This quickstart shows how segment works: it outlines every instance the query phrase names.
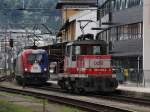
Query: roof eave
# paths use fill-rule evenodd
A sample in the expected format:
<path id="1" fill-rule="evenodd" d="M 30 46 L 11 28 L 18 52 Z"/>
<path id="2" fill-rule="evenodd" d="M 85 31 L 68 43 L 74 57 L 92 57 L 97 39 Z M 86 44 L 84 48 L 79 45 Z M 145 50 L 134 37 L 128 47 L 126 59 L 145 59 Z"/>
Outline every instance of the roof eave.
<path id="1" fill-rule="evenodd" d="M 97 5 L 93 2 L 71 2 L 59 1 L 56 5 L 56 9 L 61 9 L 63 5 L 84 5 L 82 6 L 88 5 L 86 6 L 92 7 L 93 5 L 93 7 Z"/>

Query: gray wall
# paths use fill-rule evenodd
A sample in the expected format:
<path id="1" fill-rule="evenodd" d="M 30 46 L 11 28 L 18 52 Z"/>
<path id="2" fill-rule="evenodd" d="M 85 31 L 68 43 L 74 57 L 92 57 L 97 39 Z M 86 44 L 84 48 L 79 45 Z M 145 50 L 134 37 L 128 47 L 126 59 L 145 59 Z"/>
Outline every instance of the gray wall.
<path id="1" fill-rule="evenodd" d="M 129 24 L 133 23 L 142 22 L 143 20 L 143 6 L 136 6 L 136 7 L 125 9 L 118 11 L 112 13 L 112 22 L 122 24 Z"/>

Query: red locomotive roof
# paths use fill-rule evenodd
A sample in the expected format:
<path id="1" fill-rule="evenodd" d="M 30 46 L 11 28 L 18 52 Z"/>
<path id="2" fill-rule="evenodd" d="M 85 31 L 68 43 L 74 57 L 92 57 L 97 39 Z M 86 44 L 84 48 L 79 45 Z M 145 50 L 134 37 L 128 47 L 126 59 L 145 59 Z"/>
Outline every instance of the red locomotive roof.
<path id="1" fill-rule="evenodd" d="M 23 51 L 22 54 L 23 55 L 32 53 L 35 54 L 33 53 L 37 54 L 35 53 L 41 53 L 45 52 L 45 50 L 39 49 L 35 50 L 31 49 L 27 49 Z"/>
<path id="2" fill-rule="evenodd" d="M 32 49 L 26 49 L 28 50 L 24 50 L 22 53 L 22 55 L 24 55 L 32 53 Z"/>

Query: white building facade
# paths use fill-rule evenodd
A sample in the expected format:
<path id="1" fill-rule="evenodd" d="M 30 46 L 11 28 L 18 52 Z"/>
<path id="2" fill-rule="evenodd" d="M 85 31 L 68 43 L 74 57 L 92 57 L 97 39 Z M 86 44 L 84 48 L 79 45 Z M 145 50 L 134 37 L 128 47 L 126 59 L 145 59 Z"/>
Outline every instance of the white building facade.
<path id="1" fill-rule="evenodd" d="M 149 82 L 148 85 L 150 88 L 150 0 L 143 0 L 144 4 L 143 5 L 143 67 L 145 79 L 145 82 Z"/>
<path id="2" fill-rule="evenodd" d="M 83 34 L 93 34 L 94 36 L 95 37 L 97 33 L 97 32 L 96 30 L 92 30 L 92 28 L 98 27 L 97 16 L 97 10 L 95 9 L 90 9 L 92 10 L 88 9 L 90 10 L 85 10 L 80 12 L 69 18 L 69 22 L 70 22 L 74 21 L 76 25 L 75 26 L 75 41 L 78 37 L 79 36 Z"/>

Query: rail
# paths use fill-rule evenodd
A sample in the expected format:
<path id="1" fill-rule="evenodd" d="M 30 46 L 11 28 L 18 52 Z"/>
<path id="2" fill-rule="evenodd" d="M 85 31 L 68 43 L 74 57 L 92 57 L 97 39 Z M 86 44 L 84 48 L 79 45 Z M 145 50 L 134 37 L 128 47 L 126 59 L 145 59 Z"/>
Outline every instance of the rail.
<path id="1" fill-rule="evenodd" d="M 145 97 L 141 98 L 135 97 L 130 95 L 130 96 L 125 95 L 127 94 L 123 95 L 122 93 L 119 92 L 121 91 L 116 91 L 116 93 L 114 92 L 115 93 L 110 93 L 106 94 L 108 93 L 102 93 L 100 94 L 88 93 L 84 95 L 86 96 L 98 98 L 100 98 L 108 100 L 121 102 L 126 103 L 131 103 L 140 105 L 147 106 L 149 107 L 150 105 L 150 97 L 149 99 L 147 98 L 143 98 Z M 32 87 L 34 88 L 43 90 L 54 91 L 58 92 L 65 93 L 66 91 L 59 88 L 47 86 L 45 87 Z"/>
<path id="2" fill-rule="evenodd" d="M 43 92 L 32 91 L 26 90 L 17 89 L 5 87 L 0 87 L 0 90 L 3 91 L 19 94 L 27 95 L 36 97 L 44 99 L 47 99 L 49 101 L 58 103 L 67 105 L 79 108 L 87 111 L 98 112 L 109 112 L 107 111 L 116 112 L 133 112 L 133 111 L 125 109 L 124 109 L 117 107 L 110 106 L 102 104 L 87 102 L 89 101 L 84 101 L 76 99 L 69 98 L 56 95 L 53 95 L 47 94 Z"/>

